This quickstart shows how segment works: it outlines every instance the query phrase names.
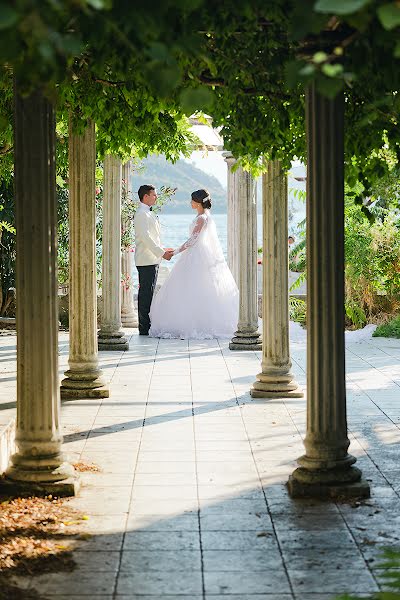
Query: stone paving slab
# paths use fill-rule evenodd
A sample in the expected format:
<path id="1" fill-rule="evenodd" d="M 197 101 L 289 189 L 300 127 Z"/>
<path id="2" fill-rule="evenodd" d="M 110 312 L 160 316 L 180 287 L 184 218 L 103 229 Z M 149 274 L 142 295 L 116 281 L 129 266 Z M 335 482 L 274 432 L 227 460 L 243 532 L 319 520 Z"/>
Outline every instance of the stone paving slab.
<path id="1" fill-rule="evenodd" d="M 259 369 L 260 353 L 229 352 L 227 341 L 152 340 L 130 332 L 130 351 L 122 353 L 100 353 L 105 375 L 110 379 L 111 395 L 108 399 L 69 401 L 62 405 L 62 426 L 66 451 L 72 460 L 98 464 L 100 472 L 81 473 L 83 486 L 80 496 L 68 502 L 89 516 L 82 528 L 90 536 L 75 542 L 74 556 L 78 566 L 73 574 L 46 574 L 24 580 L 22 585 L 36 589 L 45 597 L 74 600 L 84 599 L 220 600 L 332 600 L 338 593 L 349 592 L 365 598 L 382 586 L 380 556 L 384 545 L 400 545 L 400 470 L 398 459 L 400 436 L 400 340 L 371 339 L 347 344 L 347 374 L 350 447 L 372 488 L 372 499 L 348 504 L 289 499 L 285 484 L 303 450 L 306 412 L 305 399 L 253 401 L 248 391 Z M 15 415 L 15 335 L 0 336 L 0 425 Z M 299 383 L 305 386 L 305 340 L 292 342 L 293 369 Z M 67 334 L 60 334 L 60 377 L 67 364 Z"/>

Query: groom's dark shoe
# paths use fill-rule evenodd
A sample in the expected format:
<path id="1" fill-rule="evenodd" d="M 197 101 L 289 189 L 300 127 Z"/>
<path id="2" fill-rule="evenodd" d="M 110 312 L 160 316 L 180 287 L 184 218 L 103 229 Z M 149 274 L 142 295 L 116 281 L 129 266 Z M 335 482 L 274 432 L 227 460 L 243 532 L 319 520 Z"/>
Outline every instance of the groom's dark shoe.
<path id="1" fill-rule="evenodd" d="M 139 331 L 139 335 L 144 336 L 148 336 L 149 334 L 149 332 Z"/>

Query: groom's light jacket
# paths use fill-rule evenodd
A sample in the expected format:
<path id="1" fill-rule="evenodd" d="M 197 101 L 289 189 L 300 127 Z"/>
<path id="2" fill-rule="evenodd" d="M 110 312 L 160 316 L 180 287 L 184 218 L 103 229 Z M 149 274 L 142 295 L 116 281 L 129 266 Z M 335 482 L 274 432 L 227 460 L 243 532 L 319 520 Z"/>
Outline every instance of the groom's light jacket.
<path id="1" fill-rule="evenodd" d="M 135 237 L 135 262 L 136 266 L 145 266 L 159 264 L 165 251 L 161 245 L 160 236 L 160 226 L 158 220 L 150 210 L 149 207 L 140 201 L 134 219 Z"/>

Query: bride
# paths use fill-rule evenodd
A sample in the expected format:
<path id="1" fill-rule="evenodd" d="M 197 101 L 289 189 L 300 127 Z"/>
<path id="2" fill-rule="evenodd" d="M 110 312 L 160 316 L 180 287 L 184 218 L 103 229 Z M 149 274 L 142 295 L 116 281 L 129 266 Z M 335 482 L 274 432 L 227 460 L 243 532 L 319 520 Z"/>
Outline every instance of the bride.
<path id="1" fill-rule="evenodd" d="M 204 188 L 191 193 L 191 207 L 198 213 L 191 225 L 189 239 L 174 252 L 179 258 L 162 287 L 153 299 L 150 312 L 151 325 L 149 333 L 150 337 L 191 339 L 231 338 L 237 327 L 238 319 L 238 289 L 224 258 L 214 222 L 210 215 L 211 201 L 209 194 Z"/>

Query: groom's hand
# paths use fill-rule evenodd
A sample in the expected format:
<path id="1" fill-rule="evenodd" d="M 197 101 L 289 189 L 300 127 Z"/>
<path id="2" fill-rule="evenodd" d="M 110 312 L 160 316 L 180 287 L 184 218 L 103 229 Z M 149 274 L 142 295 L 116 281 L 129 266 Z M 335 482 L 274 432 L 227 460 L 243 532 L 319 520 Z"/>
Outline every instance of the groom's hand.
<path id="1" fill-rule="evenodd" d="M 163 256 L 164 259 L 169 261 L 172 258 L 174 250 L 173 249 L 170 249 L 166 250 Z"/>

